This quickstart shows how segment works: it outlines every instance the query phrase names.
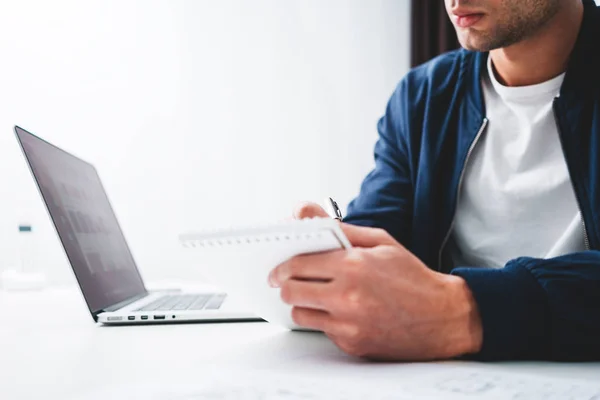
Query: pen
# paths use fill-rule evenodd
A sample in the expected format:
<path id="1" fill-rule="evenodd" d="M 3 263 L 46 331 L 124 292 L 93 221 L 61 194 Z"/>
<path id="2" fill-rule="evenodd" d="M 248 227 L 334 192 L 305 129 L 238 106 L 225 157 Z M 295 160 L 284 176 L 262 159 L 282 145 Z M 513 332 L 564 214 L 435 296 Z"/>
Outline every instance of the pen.
<path id="1" fill-rule="evenodd" d="M 327 197 L 325 201 L 325 204 L 328 209 L 329 213 L 332 217 L 333 218 L 341 222 L 343 217 L 338 205 L 331 197 Z"/>

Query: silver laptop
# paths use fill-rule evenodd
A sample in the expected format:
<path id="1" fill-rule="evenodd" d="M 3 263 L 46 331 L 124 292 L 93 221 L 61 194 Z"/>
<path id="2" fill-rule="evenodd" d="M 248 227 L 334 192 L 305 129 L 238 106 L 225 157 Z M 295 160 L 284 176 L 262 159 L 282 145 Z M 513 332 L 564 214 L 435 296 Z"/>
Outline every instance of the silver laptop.
<path id="1" fill-rule="evenodd" d="M 95 321 L 107 324 L 134 324 L 155 323 L 231 321 L 260 320 L 255 315 L 230 302 L 225 293 L 187 293 L 180 291 L 147 291 L 95 167 L 19 127 L 15 127 L 16 135 L 47 208 L 90 311 Z"/>

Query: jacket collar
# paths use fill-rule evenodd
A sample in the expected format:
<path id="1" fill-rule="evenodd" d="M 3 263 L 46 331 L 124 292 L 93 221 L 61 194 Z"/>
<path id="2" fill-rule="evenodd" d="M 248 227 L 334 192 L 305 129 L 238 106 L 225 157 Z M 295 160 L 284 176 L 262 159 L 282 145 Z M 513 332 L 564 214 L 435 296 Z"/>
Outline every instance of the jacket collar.
<path id="1" fill-rule="evenodd" d="M 597 7 L 593 0 L 584 0 L 584 15 L 577 41 L 571 55 L 563 84 L 560 93 L 561 101 L 569 106 L 582 103 L 582 96 L 590 93 L 590 89 L 594 88 L 592 83 L 596 80 L 591 78 L 598 73 L 598 61 L 596 41 L 599 33 L 598 28 L 598 24 L 600 24 L 599 13 L 600 8 Z"/>

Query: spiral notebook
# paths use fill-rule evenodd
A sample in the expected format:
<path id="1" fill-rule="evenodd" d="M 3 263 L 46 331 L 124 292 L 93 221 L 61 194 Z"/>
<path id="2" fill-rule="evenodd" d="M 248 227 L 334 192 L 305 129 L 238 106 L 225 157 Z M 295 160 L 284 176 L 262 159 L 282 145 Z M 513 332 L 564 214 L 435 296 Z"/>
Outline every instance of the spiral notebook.
<path id="1" fill-rule="evenodd" d="M 294 324 L 291 318 L 291 307 L 282 302 L 279 296 L 279 289 L 271 288 L 268 283 L 268 275 L 274 267 L 298 255 L 335 250 L 352 247 L 337 222 L 328 218 L 316 218 L 312 219 L 296 220 L 262 227 L 231 229 L 209 232 L 181 234 L 179 238 L 183 246 L 196 253 L 198 262 L 203 274 L 213 282 L 227 291 L 228 295 L 248 305 L 249 309 L 265 320 L 292 329 L 301 330 L 302 328 Z"/>

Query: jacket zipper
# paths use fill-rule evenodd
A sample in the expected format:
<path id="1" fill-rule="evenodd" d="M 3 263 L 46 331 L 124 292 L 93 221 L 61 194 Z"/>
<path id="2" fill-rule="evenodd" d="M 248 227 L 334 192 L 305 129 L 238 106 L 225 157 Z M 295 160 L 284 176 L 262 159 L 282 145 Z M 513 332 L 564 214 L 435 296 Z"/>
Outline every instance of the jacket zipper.
<path id="1" fill-rule="evenodd" d="M 570 181 L 573 189 L 578 207 L 584 234 L 584 242 L 586 250 L 590 250 L 590 246 L 588 234 L 587 229 L 583 215 L 582 210 L 580 198 L 572 178 L 566 151 L 565 146 L 563 140 L 563 135 L 558 114 L 557 109 L 557 102 L 558 96 L 553 101 L 553 110 L 560 141 L 563 152 L 563 155 L 568 168 Z"/>
<path id="2" fill-rule="evenodd" d="M 438 271 L 441 271 L 442 265 L 442 257 L 443 251 L 451 234 L 455 221 L 455 217 L 456 211 L 460 197 L 461 188 L 463 183 L 466 167 L 472 154 L 484 131 L 488 124 L 489 120 L 486 118 L 484 118 L 481 126 L 469 148 L 464 161 L 460 175 L 456 194 L 454 207 L 453 214 L 450 226 L 444 238 L 439 251 L 438 258 Z"/>

